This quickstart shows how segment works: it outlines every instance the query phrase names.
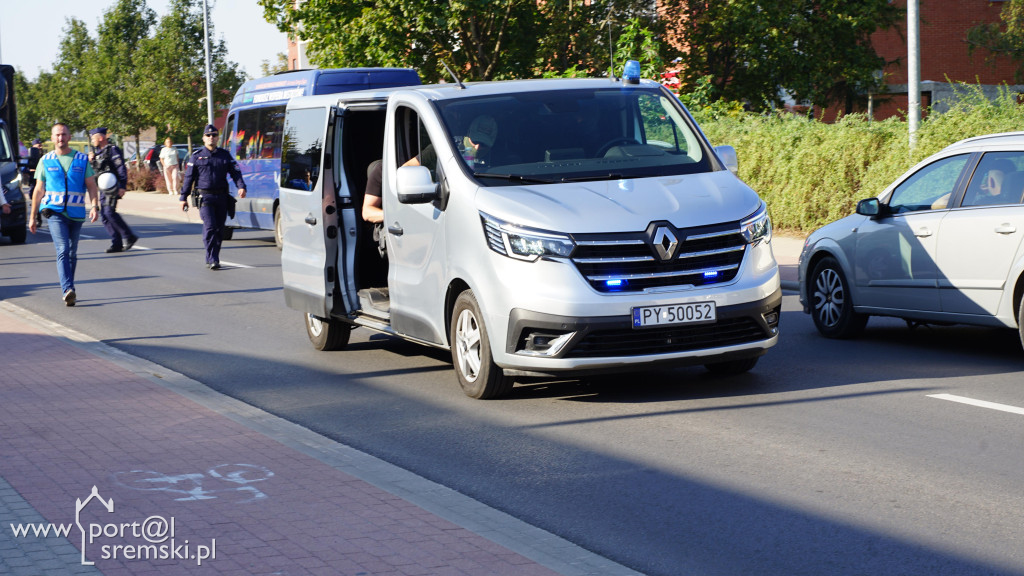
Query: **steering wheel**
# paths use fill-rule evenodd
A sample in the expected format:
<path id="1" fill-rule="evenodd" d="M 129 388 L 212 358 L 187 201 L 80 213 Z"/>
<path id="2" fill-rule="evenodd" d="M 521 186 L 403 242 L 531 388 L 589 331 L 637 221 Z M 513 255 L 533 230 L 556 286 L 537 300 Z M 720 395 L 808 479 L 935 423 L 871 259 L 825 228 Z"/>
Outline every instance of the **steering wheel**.
<path id="1" fill-rule="evenodd" d="M 621 145 L 635 145 L 640 143 L 630 137 L 617 137 L 603 144 L 598 150 L 595 157 L 604 157 L 611 148 Z"/>

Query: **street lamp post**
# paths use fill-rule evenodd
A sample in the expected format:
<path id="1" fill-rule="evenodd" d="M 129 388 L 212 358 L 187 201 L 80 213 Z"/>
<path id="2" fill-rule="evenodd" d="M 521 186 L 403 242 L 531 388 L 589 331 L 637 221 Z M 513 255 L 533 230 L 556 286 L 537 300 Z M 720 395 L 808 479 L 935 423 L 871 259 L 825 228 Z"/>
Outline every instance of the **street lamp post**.
<path id="1" fill-rule="evenodd" d="M 913 150 L 916 143 L 916 134 L 920 117 L 920 50 L 919 27 L 919 0 L 907 0 L 907 39 L 908 61 L 908 125 L 910 150 Z"/>
<path id="2" fill-rule="evenodd" d="M 207 0 L 203 0 L 203 17 L 205 63 L 206 77 L 206 96 L 207 104 L 208 124 L 213 124 L 214 120 L 212 91 L 211 68 L 208 25 L 209 20 L 207 4 Z"/>

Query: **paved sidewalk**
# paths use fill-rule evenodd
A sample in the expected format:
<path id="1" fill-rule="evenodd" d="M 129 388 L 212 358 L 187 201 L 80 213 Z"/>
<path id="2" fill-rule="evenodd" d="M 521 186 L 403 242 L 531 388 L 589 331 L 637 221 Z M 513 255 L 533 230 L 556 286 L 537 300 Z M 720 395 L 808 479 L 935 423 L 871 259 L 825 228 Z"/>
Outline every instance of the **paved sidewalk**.
<path id="1" fill-rule="evenodd" d="M 225 396 L 166 368 L 134 357 L 5 302 L 0 302 L 0 551 L 0 574 L 194 574 L 497 575 L 521 576 L 559 574 L 633 575 L 632 571 L 448 489 Z M 45 535 L 30 530 L 53 529 Z"/>

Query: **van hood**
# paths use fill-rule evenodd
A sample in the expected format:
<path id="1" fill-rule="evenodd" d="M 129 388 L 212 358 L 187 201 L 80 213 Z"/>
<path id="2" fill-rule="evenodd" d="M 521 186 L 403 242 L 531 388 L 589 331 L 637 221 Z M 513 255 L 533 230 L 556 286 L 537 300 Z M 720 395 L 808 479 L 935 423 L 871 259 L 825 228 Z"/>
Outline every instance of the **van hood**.
<path id="1" fill-rule="evenodd" d="M 762 202 L 755 192 L 729 171 L 722 170 L 709 173 L 574 183 L 478 188 L 476 202 L 479 210 L 506 221 L 524 226 L 565 233 L 593 233 L 644 230 L 650 222 L 666 220 L 679 228 L 698 226 L 741 220 L 757 211 Z"/>

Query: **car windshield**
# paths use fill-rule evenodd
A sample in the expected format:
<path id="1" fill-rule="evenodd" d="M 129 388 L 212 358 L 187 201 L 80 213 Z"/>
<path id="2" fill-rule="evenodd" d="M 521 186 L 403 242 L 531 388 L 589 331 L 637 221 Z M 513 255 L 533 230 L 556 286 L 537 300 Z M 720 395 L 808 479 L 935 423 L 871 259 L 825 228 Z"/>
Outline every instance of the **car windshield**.
<path id="1" fill-rule="evenodd" d="M 673 95 L 657 88 L 611 87 L 526 92 L 442 101 L 438 105 L 443 122 L 456 150 L 462 157 L 469 172 L 489 186 L 618 179 L 706 172 L 712 170 L 706 146 Z"/>

